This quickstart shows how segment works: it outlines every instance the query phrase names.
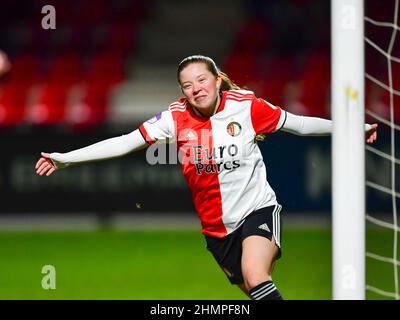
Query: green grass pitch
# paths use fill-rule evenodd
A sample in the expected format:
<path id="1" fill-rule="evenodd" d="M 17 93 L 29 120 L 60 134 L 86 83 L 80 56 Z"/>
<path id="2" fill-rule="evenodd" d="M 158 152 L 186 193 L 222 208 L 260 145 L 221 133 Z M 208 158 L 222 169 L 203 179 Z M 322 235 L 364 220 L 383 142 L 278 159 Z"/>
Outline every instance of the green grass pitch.
<path id="1" fill-rule="evenodd" d="M 197 231 L 178 231 L 114 231 L 78 232 L 0 232 L 0 299 L 161 299 L 248 299 L 237 287 L 230 284 L 206 248 L 203 236 Z M 331 299 L 331 231 L 327 229 L 287 229 L 282 234 L 283 255 L 276 265 L 274 273 L 274 281 L 285 299 Z M 393 265 L 368 260 L 367 274 L 373 285 L 393 292 Z M 383 246 L 387 249 L 380 253 L 390 255 L 390 247 L 393 237 L 392 233 L 375 231 L 368 237 L 367 244 L 373 252 L 379 252 Z M 56 290 L 44 290 L 41 285 L 44 276 L 41 272 L 43 265 L 54 265 L 56 272 Z M 379 299 L 383 297 L 368 292 L 368 299 Z"/>

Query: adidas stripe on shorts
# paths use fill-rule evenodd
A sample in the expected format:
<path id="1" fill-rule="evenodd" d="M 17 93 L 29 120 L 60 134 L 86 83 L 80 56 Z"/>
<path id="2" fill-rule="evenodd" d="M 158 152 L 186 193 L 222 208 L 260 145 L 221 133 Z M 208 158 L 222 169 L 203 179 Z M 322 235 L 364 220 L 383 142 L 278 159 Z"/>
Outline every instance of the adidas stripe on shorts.
<path id="1" fill-rule="evenodd" d="M 239 284 L 243 283 L 243 277 L 241 269 L 242 245 L 242 241 L 247 237 L 253 235 L 257 235 L 265 237 L 272 241 L 273 237 L 279 249 L 277 260 L 281 257 L 281 221 L 280 214 L 282 206 L 278 204 L 277 205 L 266 207 L 255 211 L 244 219 L 245 220 L 239 228 L 233 232 L 222 238 L 217 238 L 206 236 L 207 248 L 212 254 L 232 284 Z"/>

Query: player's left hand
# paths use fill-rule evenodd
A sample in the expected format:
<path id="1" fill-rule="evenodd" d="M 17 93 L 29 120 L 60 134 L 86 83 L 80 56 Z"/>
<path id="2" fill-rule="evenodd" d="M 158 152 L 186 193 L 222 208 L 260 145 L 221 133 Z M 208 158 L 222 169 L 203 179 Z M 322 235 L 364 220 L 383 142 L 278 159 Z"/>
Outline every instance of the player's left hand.
<path id="1" fill-rule="evenodd" d="M 366 133 L 366 139 L 367 143 L 371 144 L 375 142 L 377 139 L 377 130 L 378 124 L 374 123 L 376 124 L 372 124 L 370 130 L 369 129 Z"/>
<path id="2" fill-rule="evenodd" d="M 42 156 L 37 162 L 35 166 L 36 172 L 37 174 L 41 176 L 46 173 L 46 176 L 49 176 L 55 171 L 59 168 L 56 163 L 56 162 L 52 160 L 49 153 L 46 153 L 42 152 L 41 155 Z"/>

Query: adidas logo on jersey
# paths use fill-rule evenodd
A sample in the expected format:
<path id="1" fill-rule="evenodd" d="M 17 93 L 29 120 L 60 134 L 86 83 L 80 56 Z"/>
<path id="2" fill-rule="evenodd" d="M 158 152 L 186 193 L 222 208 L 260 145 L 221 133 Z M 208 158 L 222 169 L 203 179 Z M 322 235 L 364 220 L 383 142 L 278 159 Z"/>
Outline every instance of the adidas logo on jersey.
<path id="1" fill-rule="evenodd" d="M 189 131 L 189 133 L 184 137 L 188 140 L 197 140 L 197 136 L 191 131 Z"/>
<path id="2" fill-rule="evenodd" d="M 265 223 L 263 224 L 261 224 L 258 228 L 262 230 L 264 230 L 270 232 L 271 232 L 267 224 Z"/>

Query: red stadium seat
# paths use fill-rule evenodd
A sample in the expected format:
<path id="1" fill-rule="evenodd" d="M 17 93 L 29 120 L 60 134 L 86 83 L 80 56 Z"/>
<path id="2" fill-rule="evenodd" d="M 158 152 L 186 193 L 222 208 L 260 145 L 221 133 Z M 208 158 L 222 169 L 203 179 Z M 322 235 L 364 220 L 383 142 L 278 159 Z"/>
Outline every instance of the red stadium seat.
<path id="1" fill-rule="evenodd" d="M 388 121 L 391 121 L 391 106 L 393 100 L 393 116 L 394 121 L 396 124 L 400 123 L 400 96 L 395 93 L 393 93 L 393 97 L 391 100 L 391 96 L 390 91 L 386 90 L 387 89 L 382 89 L 382 94 L 380 102 L 384 107 L 383 107 L 385 111 L 384 115 L 380 114 L 380 116 L 384 118 Z"/>
<path id="2" fill-rule="evenodd" d="M 22 55 L 16 57 L 11 63 L 12 66 L 10 72 L 8 80 L 13 83 L 23 84 L 27 86 L 31 85 L 34 83 L 39 81 L 41 74 L 39 59 L 37 57 L 29 55 Z"/>
<path id="3" fill-rule="evenodd" d="M 302 88 L 302 92 L 300 101 L 307 107 L 309 115 L 319 117 L 330 118 L 330 112 L 328 107 L 330 88 L 330 60 L 329 56 L 323 53 L 317 53 L 311 55 L 306 61 L 303 67 L 303 71 L 299 77 Z"/>
<path id="4" fill-rule="evenodd" d="M 284 91 L 287 83 L 297 76 L 295 71 L 291 57 L 281 57 L 275 56 L 265 60 L 265 75 L 262 81 L 262 97 L 268 101 L 275 104 L 279 105 L 283 105 L 284 95 Z"/>
<path id="5" fill-rule="evenodd" d="M 108 104 L 110 89 L 109 83 L 100 84 L 99 82 L 94 84 L 87 82 L 83 87 L 84 94 L 81 100 L 69 106 L 68 111 L 68 122 L 75 130 L 79 130 L 96 125 L 103 124 L 107 120 L 108 112 Z"/>
<path id="6" fill-rule="evenodd" d="M 369 110 L 378 116 L 388 120 L 390 119 L 390 99 L 388 91 L 373 83 L 368 81 L 366 84 L 365 105 L 366 111 L 367 109 L 366 120 L 369 123 L 378 121 L 373 117 L 367 114 Z"/>
<path id="7" fill-rule="evenodd" d="M 27 118 L 30 123 L 36 125 L 57 125 L 65 123 L 65 114 L 67 102 L 67 98 L 71 85 L 64 83 L 45 83 L 42 89 L 38 99 L 34 104 L 28 111 Z"/>
<path id="8" fill-rule="evenodd" d="M 319 82 L 317 78 L 315 81 L 301 81 L 302 91 L 300 98 L 300 102 L 304 104 L 308 110 L 308 115 L 318 117 L 323 117 L 325 118 L 330 117 L 329 111 L 327 107 L 327 103 L 329 102 L 329 84 Z"/>
<path id="9" fill-rule="evenodd" d="M 57 125 L 65 123 L 65 115 L 68 96 L 73 85 L 76 85 L 82 78 L 80 63 L 77 56 L 65 54 L 67 55 L 56 56 L 49 66 L 47 75 L 41 79 L 43 80 L 39 95 L 34 103 L 27 111 L 27 118 L 30 123 L 36 125 Z"/>
<path id="10" fill-rule="evenodd" d="M 11 68 L 6 80 L 6 82 L 1 91 L 0 98 L 0 126 L 18 125 L 25 121 L 25 117 L 27 98 L 30 88 L 40 80 L 41 73 L 39 61 L 37 57 L 29 55 L 20 55 L 11 61 Z"/>
<path id="11" fill-rule="evenodd" d="M 306 60 L 304 66 L 304 71 L 305 73 L 310 72 L 319 72 L 328 76 L 329 78 L 330 72 L 329 74 L 330 70 L 331 63 L 329 54 L 322 52 L 318 52 L 310 55 Z"/>
<path id="12" fill-rule="evenodd" d="M 56 83 L 54 82 L 61 83 L 72 84 L 80 81 L 82 77 L 82 73 L 79 59 L 74 55 L 62 55 L 56 57 L 52 62 L 49 68 L 47 78 L 49 82 Z"/>
<path id="13" fill-rule="evenodd" d="M 123 55 L 119 53 L 109 53 L 105 52 L 98 55 L 93 58 L 86 76 L 86 81 L 93 83 L 100 82 L 103 87 L 106 83 L 110 86 L 114 85 L 124 80 L 125 76 L 124 63 Z"/>
<path id="14" fill-rule="evenodd" d="M 29 87 L 22 84 L 17 84 L 9 83 L 1 88 L 0 99 L 0 127 L 17 125 L 23 123 L 25 114 L 26 102 L 27 95 Z"/>
<path id="15" fill-rule="evenodd" d="M 105 52 L 95 56 L 90 63 L 82 85 L 83 93 L 82 98 L 69 106 L 67 111 L 68 117 L 68 123 L 72 125 L 75 130 L 79 130 L 96 125 L 104 123 L 107 119 L 108 113 L 109 95 L 113 87 L 122 82 L 125 78 L 124 71 L 124 55 L 120 53 L 110 52 Z"/>
<path id="16" fill-rule="evenodd" d="M 261 97 L 270 102 L 276 105 L 281 105 L 283 104 L 284 92 L 285 87 L 288 81 L 288 80 L 281 78 L 273 79 L 272 77 L 270 80 L 266 80 L 262 82 L 262 88 Z"/>

